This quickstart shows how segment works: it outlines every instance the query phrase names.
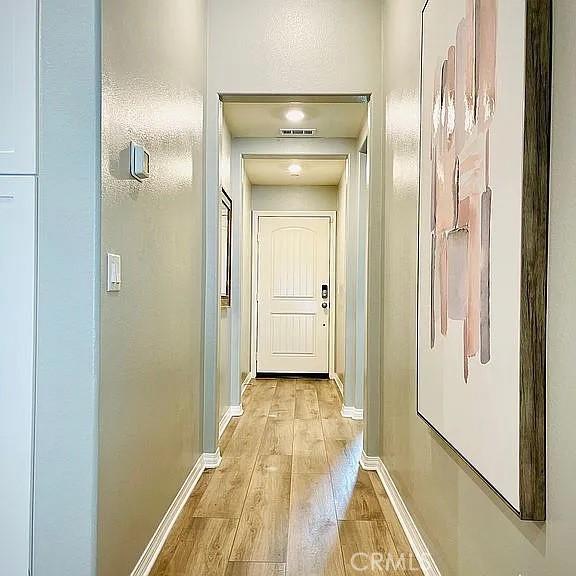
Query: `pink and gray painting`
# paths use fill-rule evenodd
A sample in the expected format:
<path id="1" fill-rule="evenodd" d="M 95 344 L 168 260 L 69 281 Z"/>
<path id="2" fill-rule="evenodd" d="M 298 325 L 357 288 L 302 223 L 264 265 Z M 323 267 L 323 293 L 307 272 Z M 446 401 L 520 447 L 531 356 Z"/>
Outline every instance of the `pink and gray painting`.
<path id="1" fill-rule="evenodd" d="M 491 359 L 490 306 L 490 259 L 492 192 L 490 184 L 490 130 L 496 111 L 496 52 L 497 0 L 467 0 L 466 16 L 458 25 L 454 45 L 450 46 L 445 59 L 439 63 L 435 80 L 432 121 L 431 161 L 432 165 L 431 194 L 431 273 L 432 277 L 431 348 L 435 347 L 439 329 L 442 336 L 448 335 L 449 319 L 462 324 L 464 360 L 464 380 L 468 383 L 470 359 L 477 356 L 482 364 L 487 364 Z"/>

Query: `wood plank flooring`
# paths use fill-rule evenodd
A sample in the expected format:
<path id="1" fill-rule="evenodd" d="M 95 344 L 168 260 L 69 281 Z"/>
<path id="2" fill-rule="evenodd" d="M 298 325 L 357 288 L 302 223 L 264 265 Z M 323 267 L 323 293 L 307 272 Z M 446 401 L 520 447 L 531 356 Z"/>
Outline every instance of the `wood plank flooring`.
<path id="1" fill-rule="evenodd" d="M 359 469 L 359 460 L 362 448 L 362 423 L 342 418 L 340 394 L 332 381 L 294 380 L 253 380 L 244 396 L 244 416 L 233 419 L 219 441 L 223 461 L 219 468 L 204 473 L 172 531 L 152 571 L 150 576 L 351 576 L 359 574 L 386 574 L 390 576 L 423 576 L 389 500 L 376 474 Z"/>

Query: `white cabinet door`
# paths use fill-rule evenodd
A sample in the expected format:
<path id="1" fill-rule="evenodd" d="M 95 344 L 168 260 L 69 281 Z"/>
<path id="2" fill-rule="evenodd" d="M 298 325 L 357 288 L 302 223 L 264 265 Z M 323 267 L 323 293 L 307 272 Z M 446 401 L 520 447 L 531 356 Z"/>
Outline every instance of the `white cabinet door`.
<path id="1" fill-rule="evenodd" d="M 258 263 L 258 307 L 257 372 L 304 373 L 328 373 L 329 369 L 330 301 L 330 217 L 301 217 L 259 217 Z M 323 286 L 328 290 L 323 298 Z"/>
<path id="2" fill-rule="evenodd" d="M 28 576 L 30 545 L 33 407 L 34 389 L 35 296 L 35 247 L 36 243 L 35 192 L 35 178 L 31 176 L 0 176 L 0 574 L 8 576 Z"/>
<path id="3" fill-rule="evenodd" d="M 37 0 L 0 0 L 0 174 L 36 174 L 36 103 L 37 99 L 36 80 L 37 52 Z"/>

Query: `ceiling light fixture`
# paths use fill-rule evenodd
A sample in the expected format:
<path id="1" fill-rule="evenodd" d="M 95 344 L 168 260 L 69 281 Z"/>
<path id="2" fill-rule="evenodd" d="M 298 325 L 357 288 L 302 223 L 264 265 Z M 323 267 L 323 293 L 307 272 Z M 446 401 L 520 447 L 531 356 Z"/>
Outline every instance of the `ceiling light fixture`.
<path id="1" fill-rule="evenodd" d="M 305 117 L 305 115 L 303 111 L 299 109 L 291 109 L 286 112 L 286 116 L 285 114 L 287 120 L 294 123 L 298 123 L 302 121 Z"/>
<path id="2" fill-rule="evenodd" d="M 300 176 L 302 172 L 302 168 L 299 164 L 293 163 L 295 164 L 291 164 L 288 168 L 288 172 L 289 172 L 291 176 Z"/>

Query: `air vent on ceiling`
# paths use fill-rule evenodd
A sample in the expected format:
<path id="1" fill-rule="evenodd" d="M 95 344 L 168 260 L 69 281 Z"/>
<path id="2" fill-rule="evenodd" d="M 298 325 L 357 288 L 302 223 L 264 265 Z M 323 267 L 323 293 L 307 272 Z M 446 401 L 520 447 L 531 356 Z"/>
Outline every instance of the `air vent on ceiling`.
<path id="1" fill-rule="evenodd" d="M 280 137 L 313 137 L 316 135 L 317 129 L 311 129 L 289 128 L 281 128 L 280 131 Z"/>

